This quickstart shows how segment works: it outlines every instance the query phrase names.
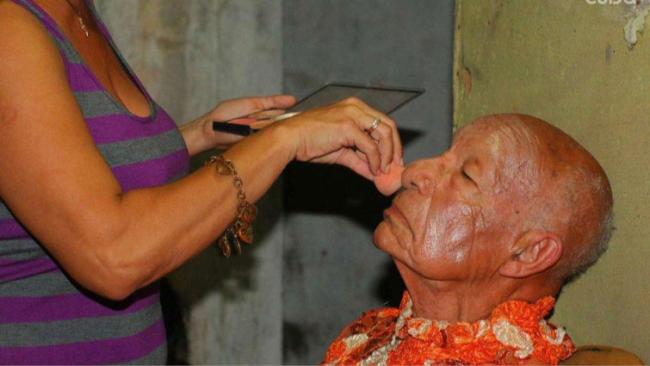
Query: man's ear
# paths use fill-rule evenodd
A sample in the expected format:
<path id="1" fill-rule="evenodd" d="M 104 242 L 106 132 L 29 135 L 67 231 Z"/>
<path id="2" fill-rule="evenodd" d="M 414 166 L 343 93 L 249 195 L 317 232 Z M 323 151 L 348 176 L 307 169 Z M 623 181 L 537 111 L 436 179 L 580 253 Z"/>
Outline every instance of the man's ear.
<path id="1" fill-rule="evenodd" d="M 554 233 L 538 230 L 532 230 L 527 232 L 519 238 L 513 247 L 513 252 L 511 256 L 499 269 L 499 273 L 504 276 L 514 278 L 525 278 L 542 272 L 554 266 L 559 260 L 563 251 L 563 244 L 560 238 Z"/>

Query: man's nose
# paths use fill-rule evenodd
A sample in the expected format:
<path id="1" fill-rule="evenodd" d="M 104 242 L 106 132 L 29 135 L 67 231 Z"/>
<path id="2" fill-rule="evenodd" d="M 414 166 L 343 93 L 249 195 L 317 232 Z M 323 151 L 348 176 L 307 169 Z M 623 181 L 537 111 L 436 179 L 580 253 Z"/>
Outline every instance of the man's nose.
<path id="1" fill-rule="evenodd" d="M 438 159 L 428 159 L 426 160 L 421 160 L 411 163 L 405 170 L 402 176 L 402 186 L 407 189 L 417 189 L 422 195 L 429 195 L 433 193 L 437 180 L 439 177 L 440 165 Z"/>

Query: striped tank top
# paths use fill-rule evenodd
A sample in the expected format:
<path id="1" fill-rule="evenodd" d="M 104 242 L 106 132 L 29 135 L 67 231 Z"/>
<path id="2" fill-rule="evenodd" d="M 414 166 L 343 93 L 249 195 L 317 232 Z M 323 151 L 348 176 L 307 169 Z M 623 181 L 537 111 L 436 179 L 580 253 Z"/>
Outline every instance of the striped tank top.
<path id="1" fill-rule="evenodd" d="M 161 364 L 166 362 L 166 343 L 161 311 L 158 286 L 155 284 L 137 292 L 125 301 L 115 302 L 100 298 L 81 288 L 71 280 L 30 233 L 12 214 L 11 209 L 0 199 L 0 364 L 87 364 L 146 363 Z M 109 165 L 124 191 L 165 184 L 186 175 L 189 170 L 189 155 L 181 135 L 174 122 L 162 108 L 154 103 L 114 45 L 108 32 L 89 1 L 99 26 L 134 81 L 148 99 L 151 113 L 150 117 L 143 118 L 134 115 L 106 91 L 56 24 L 33 0 L 11 0 L 32 12 L 45 27 L 60 51 L 67 72 L 68 80 L 99 150 Z M 33 105 L 38 109 L 38 100 Z"/>

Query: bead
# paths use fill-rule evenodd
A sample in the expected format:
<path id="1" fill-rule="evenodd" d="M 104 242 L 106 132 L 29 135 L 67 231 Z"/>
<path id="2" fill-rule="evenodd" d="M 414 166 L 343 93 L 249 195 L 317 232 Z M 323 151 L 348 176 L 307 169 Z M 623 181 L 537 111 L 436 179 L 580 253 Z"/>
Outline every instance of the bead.
<path id="1" fill-rule="evenodd" d="M 253 231 L 251 226 L 245 226 L 247 227 L 242 227 L 238 230 L 237 235 L 238 238 L 242 241 L 247 244 L 252 244 L 254 238 L 253 237 Z"/>
<path id="2" fill-rule="evenodd" d="M 247 205 L 242 214 L 241 219 L 241 220 L 247 224 L 251 224 L 255 219 L 257 215 L 257 209 L 255 205 L 250 204 L 248 205 Z"/>
<path id="3" fill-rule="evenodd" d="M 227 235 L 223 235 L 218 241 L 218 245 L 221 250 L 223 255 L 227 258 L 229 258 L 231 254 L 231 250 L 230 246 L 228 242 Z"/>

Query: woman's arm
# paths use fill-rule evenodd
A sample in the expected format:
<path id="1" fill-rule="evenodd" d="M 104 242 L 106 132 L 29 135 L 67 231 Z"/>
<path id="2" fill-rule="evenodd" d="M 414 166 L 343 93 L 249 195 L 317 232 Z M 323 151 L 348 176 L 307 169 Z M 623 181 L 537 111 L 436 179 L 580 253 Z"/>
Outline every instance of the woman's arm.
<path id="1" fill-rule="evenodd" d="M 213 166 L 207 166 L 172 184 L 124 192 L 96 147 L 67 81 L 64 66 L 57 50 L 40 24 L 23 10 L 0 2 L 0 102 L 0 196 L 18 218 L 48 250 L 75 280 L 92 291 L 111 299 L 123 299 L 135 290 L 152 282 L 174 269 L 212 243 L 236 216 L 237 192 L 230 176 L 217 175 Z M 394 123 L 356 100 L 349 101 L 302 115 L 266 129 L 232 147 L 225 155 L 235 163 L 250 202 L 258 200 L 292 159 L 338 163 L 374 174 L 388 165 L 401 150 L 401 146 L 394 147 Z M 376 115 L 387 121 L 374 134 L 374 140 L 361 130 L 370 126 Z"/>

